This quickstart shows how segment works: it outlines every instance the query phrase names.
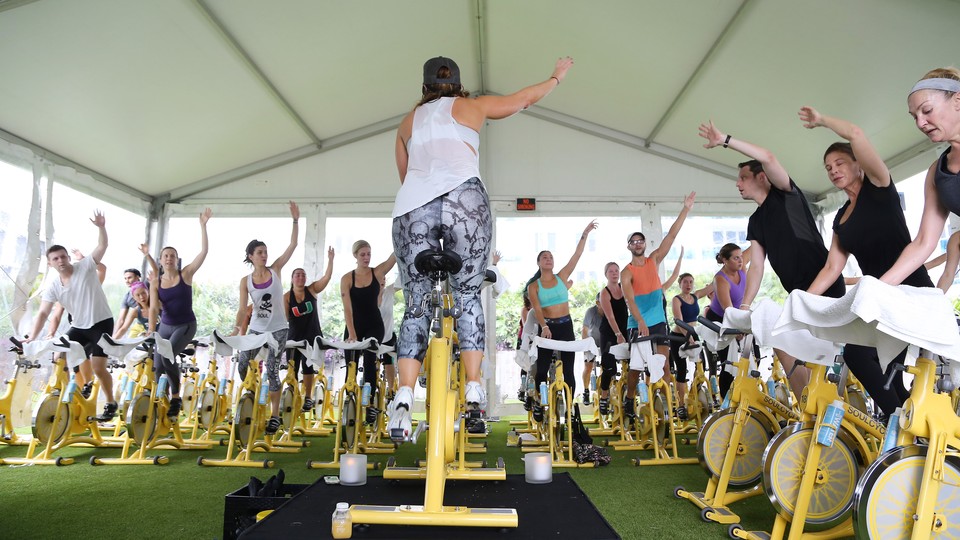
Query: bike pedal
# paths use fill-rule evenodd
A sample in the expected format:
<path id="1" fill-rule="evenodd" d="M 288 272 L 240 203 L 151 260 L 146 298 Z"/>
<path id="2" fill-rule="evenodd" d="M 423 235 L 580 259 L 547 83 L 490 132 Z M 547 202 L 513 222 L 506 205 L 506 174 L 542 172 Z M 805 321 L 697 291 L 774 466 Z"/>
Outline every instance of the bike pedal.
<path id="1" fill-rule="evenodd" d="M 391 440 L 395 443 L 400 443 L 409 442 L 410 438 L 408 433 L 402 428 L 394 428 L 390 430 L 390 436 Z"/>

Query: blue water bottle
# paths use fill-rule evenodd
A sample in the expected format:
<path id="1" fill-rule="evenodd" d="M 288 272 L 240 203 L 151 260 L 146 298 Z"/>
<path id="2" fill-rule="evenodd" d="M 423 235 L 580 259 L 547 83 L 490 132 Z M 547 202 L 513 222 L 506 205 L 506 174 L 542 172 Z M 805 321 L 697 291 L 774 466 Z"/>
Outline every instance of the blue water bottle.
<path id="1" fill-rule="evenodd" d="M 169 378 L 166 374 L 162 374 L 158 382 L 156 396 L 162 396 L 166 395 L 167 389 L 169 385 Z"/>
<path id="2" fill-rule="evenodd" d="M 370 406 L 371 395 L 372 391 L 370 383 L 364 383 L 362 388 L 361 401 L 362 406 Z"/>
<path id="3" fill-rule="evenodd" d="M 840 400 L 834 400 L 827 408 L 825 412 L 817 434 L 817 443 L 826 447 L 831 447 L 835 441 L 836 434 L 840 427 L 843 418 L 845 406 L 844 402 Z"/>
<path id="4" fill-rule="evenodd" d="M 540 397 L 541 405 L 545 406 L 548 405 L 548 387 L 546 382 L 540 382 Z"/>
<path id="5" fill-rule="evenodd" d="M 591 392 L 595 392 L 596 390 L 597 377 L 595 372 L 591 373 L 590 382 L 590 388 Z"/>
<path id="6" fill-rule="evenodd" d="M 901 407 L 897 407 L 893 414 L 890 415 L 886 429 L 885 435 L 880 453 L 882 454 L 896 446 L 900 430 L 900 425 Z"/>
<path id="7" fill-rule="evenodd" d="M 260 392 L 258 401 L 260 405 L 264 405 L 267 403 L 267 399 L 269 390 L 269 377 L 265 373 L 261 381 Z"/>
<path id="8" fill-rule="evenodd" d="M 731 393 L 732 393 L 729 389 L 727 393 L 724 397 L 723 401 L 721 405 L 721 410 L 727 409 L 730 408 L 731 402 Z"/>
<path id="9" fill-rule="evenodd" d="M 132 401 L 136 385 L 136 381 L 131 377 L 126 382 L 124 390 L 124 401 L 127 402 Z"/>
<path id="10" fill-rule="evenodd" d="M 647 384 L 643 382 L 639 382 L 637 385 L 637 393 L 641 406 L 647 404 L 649 401 L 649 396 Z"/>
<path id="11" fill-rule="evenodd" d="M 525 373 L 521 375 L 521 382 L 520 387 L 525 393 L 527 390 L 527 376 Z"/>
<path id="12" fill-rule="evenodd" d="M 766 381 L 767 391 L 769 396 L 775 398 L 777 394 L 776 391 L 776 381 L 771 378 Z"/>
<path id="13" fill-rule="evenodd" d="M 69 403 L 71 400 L 73 395 L 77 390 L 77 384 L 75 378 L 75 374 L 71 373 L 69 381 L 66 390 L 61 398 L 61 403 Z"/>
<path id="14" fill-rule="evenodd" d="M 227 385 L 228 380 L 225 377 L 220 379 L 218 389 L 218 395 L 222 397 L 225 393 Z"/>
<path id="15" fill-rule="evenodd" d="M 718 380 L 716 376 L 715 375 L 711 375 L 710 380 L 710 382 L 712 394 L 717 395 L 721 392 L 719 392 Z"/>

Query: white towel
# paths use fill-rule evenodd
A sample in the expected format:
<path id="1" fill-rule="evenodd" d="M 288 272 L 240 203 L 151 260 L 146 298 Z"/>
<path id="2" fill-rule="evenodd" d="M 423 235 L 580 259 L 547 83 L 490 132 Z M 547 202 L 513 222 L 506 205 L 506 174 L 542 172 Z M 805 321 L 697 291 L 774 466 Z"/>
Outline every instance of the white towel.
<path id="1" fill-rule="evenodd" d="M 531 357 L 530 352 L 534 338 L 539 334 L 539 327 L 533 310 L 530 310 L 525 321 L 521 332 L 520 345 L 515 355 L 515 362 L 525 371 L 530 371 L 535 364 L 536 360 L 535 356 Z"/>
<path id="2" fill-rule="evenodd" d="M 542 348 L 566 352 L 570 352 L 591 351 L 595 356 L 599 354 L 599 349 L 592 338 L 588 338 L 572 341 L 560 341 L 536 336 L 533 341 L 533 346 L 529 352 L 531 358 L 536 361 L 538 352 L 538 348 Z"/>
<path id="3" fill-rule="evenodd" d="M 492 266 L 487 267 L 487 271 L 490 271 L 497 275 L 496 281 L 492 283 L 485 280 L 484 281 L 481 288 L 492 287 L 493 298 L 496 298 L 503 292 L 509 289 L 510 285 L 509 283 L 496 266 L 490 265 Z"/>
<path id="4" fill-rule="evenodd" d="M 887 285 L 872 277 L 865 276 L 841 298 L 837 299 L 812 295 L 803 291 L 795 291 L 790 294 L 774 330 L 775 335 L 788 330 L 808 329 L 814 336 L 831 341 L 876 347 L 883 370 L 910 343 L 954 361 L 960 358 L 960 336 L 951 304 L 939 289 Z"/>
<path id="5" fill-rule="evenodd" d="M 120 359 L 124 358 L 134 349 L 143 343 L 150 336 L 143 335 L 135 338 L 126 337 L 114 340 L 116 346 L 111 345 L 103 336 L 97 343 L 104 351 L 108 355 Z"/>
<path id="6" fill-rule="evenodd" d="M 32 341 L 23 345 L 24 357 L 32 360 L 36 360 L 38 356 L 46 352 L 51 352 L 56 354 L 65 353 L 68 367 L 72 369 L 83 363 L 87 359 L 85 350 L 79 343 L 72 341 L 68 341 L 69 347 L 63 347 L 60 337 L 48 340 L 38 340 Z"/>
<path id="7" fill-rule="evenodd" d="M 663 377 L 664 373 L 665 356 L 661 354 L 656 354 L 648 341 L 637 343 L 621 343 L 610 347 L 610 353 L 618 360 L 630 359 L 629 370 L 641 371 L 646 367 L 649 371 L 652 382 L 657 382 Z"/>
<path id="8" fill-rule="evenodd" d="M 804 361 L 828 366 L 832 366 L 836 357 L 840 352 L 839 345 L 831 341 L 815 338 L 807 328 L 790 331 L 786 331 L 774 334 L 774 329 L 783 310 L 782 306 L 767 298 L 763 298 L 749 313 L 750 327 L 756 341 L 760 346 L 776 348 Z"/>
<path id="9" fill-rule="evenodd" d="M 218 330 L 214 330 L 211 341 L 214 345 L 216 354 L 223 356 L 232 356 L 235 351 L 241 351 L 258 350 L 257 357 L 259 358 L 263 353 L 263 348 L 266 344 L 274 353 L 278 352 L 280 348 L 276 340 L 273 338 L 272 333 L 252 334 L 233 336 L 225 336 L 220 334 Z"/>
<path id="10" fill-rule="evenodd" d="M 324 337 L 320 337 L 319 340 L 325 348 L 330 348 L 344 350 L 373 350 L 378 356 L 395 350 L 392 346 L 386 346 L 382 345 L 374 338 L 367 338 L 361 341 L 349 342 L 341 340 Z"/>

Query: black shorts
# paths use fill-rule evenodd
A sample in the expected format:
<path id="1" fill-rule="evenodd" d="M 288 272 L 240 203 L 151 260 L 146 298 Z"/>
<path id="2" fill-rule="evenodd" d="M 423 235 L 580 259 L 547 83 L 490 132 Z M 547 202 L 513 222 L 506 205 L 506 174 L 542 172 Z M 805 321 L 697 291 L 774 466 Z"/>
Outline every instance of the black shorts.
<path id="1" fill-rule="evenodd" d="M 98 344 L 104 333 L 111 336 L 114 328 L 114 319 L 111 317 L 98 322 L 88 329 L 83 329 L 72 327 L 68 330 L 67 335 L 69 340 L 77 342 L 83 347 L 87 357 L 107 357 L 107 355 Z"/>
<path id="2" fill-rule="evenodd" d="M 651 336 L 665 336 L 664 339 L 653 339 L 650 341 L 656 345 L 669 345 L 671 341 L 665 339 L 668 335 L 668 328 L 666 322 L 662 322 L 648 327 L 650 337 Z M 638 332 L 638 328 L 630 328 L 628 332 L 629 336 L 636 336 Z"/>

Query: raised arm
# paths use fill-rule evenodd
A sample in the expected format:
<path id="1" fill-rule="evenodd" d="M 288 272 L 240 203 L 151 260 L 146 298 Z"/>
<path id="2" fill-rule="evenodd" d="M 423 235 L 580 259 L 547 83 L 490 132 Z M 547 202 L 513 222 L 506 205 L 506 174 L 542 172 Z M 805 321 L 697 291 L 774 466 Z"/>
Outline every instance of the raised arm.
<path id="1" fill-rule="evenodd" d="M 699 135 L 708 141 L 703 146 L 708 149 L 720 146 L 733 149 L 750 158 L 759 161 L 762 165 L 765 174 L 773 186 L 783 191 L 792 191 L 789 175 L 772 152 L 760 146 L 735 138 L 722 132 L 714 126 L 713 122 L 709 120 L 708 124 L 700 124 Z"/>
<path id="2" fill-rule="evenodd" d="M 805 106 L 800 109 L 798 114 L 805 128 L 810 129 L 818 127 L 826 127 L 850 143 L 857 160 L 871 181 L 879 187 L 887 187 L 891 181 L 889 170 L 868 138 L 858 126 L 848 121 L 820 114 L 815 108 Z"/>
<path id="3" fill-rule="evenodd" d="M 107 233 L 105 227 L 105 217 L 98 209 L 90 220 L 98 229 L 98 244 L 90 254 L 90 255 L 96 263 L 100 263 L 108 245 Z"/>
<path id="4" fill-rule="evenodd" d="M 569 57 L 558 58 L 551 76 L 542 82 L 529 86 L 511 94 L 504 96 L 483 95 L 474 100 L 478 112 L 483 118 L 468 118 L 468 126 L 476 128 L 480 128 L 484 119 L 503 119 L 526 109 L 539 101 L 557 87 L 564 79 L 568 71 L 573 66 L 573 59 Z M 468 111 L 464 110 L 467 115 L 473 116 Z"/>
<path id="5" fill-rule="evenodd" d="M 941 204 L 934 182 L 934 176 L 937 163 L 935 162 L 928 171 L 924 184 L 924 205 L 920 224 L 917 236 L 904 248 L 894 265 L 879 278 L 882 282 L 893 285 L 898 285 L 924 263 L 926 259 L 934 250 L 938 243 L 948 216 L 948 210 Z"/>
<path id="6" fill-rule="evenodd" d="M 311 293 L 315 295 L 324 290 L 331 279 L 335 254 L 334 249 L 331 245 L 327 252 L 327 263 L 324 275 L 320 278 L 309 285 L 307 288 Z"/>
<path id="7" fill-rule="evenodd" d="M 299 208 L 295 202 L 291 201 L 289 203 L 291 216 L 293 220 L 290 242 L 286 249 L 273 263 L 270 267 L 279 275 L 283 267 L 292 255 L 298 244 L 298 223 L 300 215 Z"/>
<path id="8" fill-rule="evenodd" d="M 558 273 L 559 279 L 564 282 L 566 282 L 576 266 L 584 250 L 588 235 L 599 226 L 593 219 L 584 229 L 578 241 L 575 251 L 568 262 Z"/>
<path id="9" fill-rule="evenodd" d="M 683 206 L 677 218 L 671 226 L 658 248 L 651 253 L 650 257 L 658 264 L 665 258 L 683 225 L 686 218 L 693 206 L 695 201 L 696 192 L 692 192 L 683 200 Z"/>
<path id="10" fill-rule="evenodd" d="M 766 256 L 764 248 L 757 241 L 751 241 L 751 246 L 746 250 L 750 252 L 750 260 L 746 275 L 747 280 L 741 305 L 739 307 L 742 309 L 749 309 L 753 302 L 760 288 L 763 276 Z"/>
<path id="11" fill-rule="evenodd" d="M 844 267 L 849 257 L 849 253 L 844 250 L 840 245 L 837 235 L 834 234 L 832 242 L 825 265 L 813 282 L 806 291 L 812 294 L 821 295 L 828 289 L 841 274 Z"/>
<path id="12" fill-rule="evenodd" d="M 181 270 L 181 274 L 182 278 L 187 285 L 192 284 L 192 278 L 195 273 L 203 263 L 208 253 L 208 235 L 206 226 L 208 221 L 211 216 L 212 212 L 210 208 L 206 208 L 200 215 L 199 219 L 201 235 L 201 250 L 192 262 Z"/>
<path id="13" fill-rule="evenodd" d="M 665 291 L 669 289 L 673 284 L 676 280 L 680 273 L 681 265 L 683 259 L 684 249 L 681 245 L 680 253 L 672 273 L 662 284 L 661 288 Z"/>
<path id="14" fill-rule="evenodd" d="M 396 262 L 396 258 L 395 253 L 391 253 L 389 257 L 386 260 L 379 264 L 374 268 L 374 272 L 375 276 L 381 279 L 395 266 Z"/>

